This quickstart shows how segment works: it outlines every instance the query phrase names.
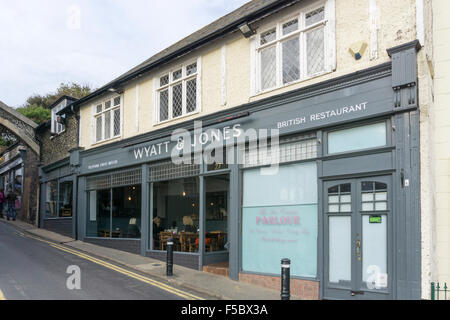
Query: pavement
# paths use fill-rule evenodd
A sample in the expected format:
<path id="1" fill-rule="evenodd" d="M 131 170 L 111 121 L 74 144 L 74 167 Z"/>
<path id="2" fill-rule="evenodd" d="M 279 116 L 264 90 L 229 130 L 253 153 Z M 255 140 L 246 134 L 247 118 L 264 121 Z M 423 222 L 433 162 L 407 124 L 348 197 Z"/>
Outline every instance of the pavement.
<path id="1" fill-rule="evenodd" d="M 0 223 L 8 224 L 20 230 L 26 234 L 58 244 L 75 250 L 125 267 L 143 274 L 147 275 L 176 287 L 204 295 L 205 299 L 236 300 L 280 300 L 280 292 L 259 286 L 243 282 L 234 281 L 226 277 L 204 272 L 198 271 L 185 267 L 174 265 L 173 277 L 166 277 L 166 267 L 165 262 L 158 260 L 110 248 L 100 246 L 80 241 L 43 229 L 39 229 L 34 226 L 19 220 L 13 221 L 8 221 L 4 219 L 0 219 Z M 297 297 L 291 297 L 292 301 L 298 299 Z"/>

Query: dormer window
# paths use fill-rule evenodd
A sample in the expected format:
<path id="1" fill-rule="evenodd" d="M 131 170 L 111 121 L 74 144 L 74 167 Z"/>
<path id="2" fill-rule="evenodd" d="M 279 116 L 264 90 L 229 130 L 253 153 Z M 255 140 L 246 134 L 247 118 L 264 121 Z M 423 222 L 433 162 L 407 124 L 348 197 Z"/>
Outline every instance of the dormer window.
<path id="1" fill-rule="evenodd" d="M 51 109 L 51 132 L 54 134 L 58 134 L 62 133 L 65 129 L 65 127 L 63 123 L 62 125 L 62 121 L 58 121 L 58 117 L 65 118 L 65 115 L 58 116 L 57 113 L 63 109 L 66 105 L 66 102 L 64 102 L 59 105 Z"/>

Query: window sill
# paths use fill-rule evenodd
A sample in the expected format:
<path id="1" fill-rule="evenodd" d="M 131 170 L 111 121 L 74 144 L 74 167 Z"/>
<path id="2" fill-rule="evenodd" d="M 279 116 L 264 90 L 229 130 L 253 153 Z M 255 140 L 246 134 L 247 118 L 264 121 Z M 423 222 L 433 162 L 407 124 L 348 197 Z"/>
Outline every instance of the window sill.
<path id="1" fill-rule="evenodd" d="M 118 136 L 116 136 L 112 138 L 105 140 L 98 141 L 90 145 L 93 147 L 101 145 L 108 142 L 112 142 L 118 140 L 123 137 L 120 135 Z"/>
<path id="2" fill-rule="evenodd" d="M 198 111 L 193 112 L 183 115 L 179 117 L 155 123 L 154 125 L 155 127 L 158 126 L 173 122 L 178 120 L 186 118 L 190 116 L 199 114 L 200 113 L 199 109 Z"/>
<path id="3" fill-rule="evenodd" d="M 305 78 L 287 83 L 281 86 L 271 88 L 263 90 L 253 94 L 254 95 L 250 95 L 250 99 L 255 98 L 280 90 L 311 80 L 332 73 L 336 71 L 334 70 L 330 70 L 332 71 L 324 71 Z"/>
<path id="4" fill-rule="evenodd" d="M 52 140 L 57 137 L 66 132 L 66 130 L 64 130 L 58 133 L 51 133 L 50 141 L 51 140 Z"/>

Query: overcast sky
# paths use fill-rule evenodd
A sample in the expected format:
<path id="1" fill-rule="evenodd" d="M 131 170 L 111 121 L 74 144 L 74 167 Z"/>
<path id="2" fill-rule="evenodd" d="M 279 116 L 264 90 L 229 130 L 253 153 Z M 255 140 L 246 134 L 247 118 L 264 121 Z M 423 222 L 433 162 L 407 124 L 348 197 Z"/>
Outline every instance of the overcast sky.
<path id="1" fill-rule="evenodd" d="M 61 82 L 86 83 L 96 88 L 108 82 L 177 41 L 244 4 L 249 0 L 70 0 L 0 0 L 0 100 L 12 107 L 18 107 L 24 104 L 27 98 L 34 93 L 43 94 L 54 91 Z"/>

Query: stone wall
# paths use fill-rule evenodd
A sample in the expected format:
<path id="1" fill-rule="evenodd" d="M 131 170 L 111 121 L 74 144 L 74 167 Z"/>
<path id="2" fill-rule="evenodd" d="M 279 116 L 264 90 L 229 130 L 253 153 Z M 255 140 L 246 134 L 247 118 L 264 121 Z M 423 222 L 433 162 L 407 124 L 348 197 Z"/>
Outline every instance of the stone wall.
<path id="1" fill-rule="evenodd" d="M 70 155 L 69 151 L 74 148 L 78 146 L 78 122 L 75 114 L 68 114 L 66 121 L 65 130 L 61 133 L 56 135 L 52 135 L 49 127 L 43 132 L 39 133 L 39 137 L 41 141 L 41 165 L 46 166 L 53 163 L 66 158 Z"/>

